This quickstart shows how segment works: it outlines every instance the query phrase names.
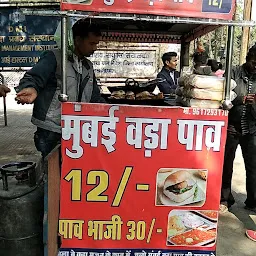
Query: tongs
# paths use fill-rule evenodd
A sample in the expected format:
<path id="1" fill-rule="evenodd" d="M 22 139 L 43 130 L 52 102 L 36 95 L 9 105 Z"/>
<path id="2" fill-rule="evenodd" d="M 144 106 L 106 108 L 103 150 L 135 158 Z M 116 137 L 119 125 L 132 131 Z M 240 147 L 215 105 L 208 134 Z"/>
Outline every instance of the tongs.
<path id="1" fill-rule="evenodd" d="M 151 80 L 150 80 L 146 82 L 139 82 L 132 78 L 127 78 L 125 82 L 125 85 L 128 87 L 137 87 L 144 88 L 150 86 L 156 85 L 158 84 L 166 81 L 167 80 L 162 78 L 158 78 Z"/>
<path id="2" fill-rule="evenodd" d="M 153 85 L 157 85 L 158 84 L 166 81 L 166 79 L 160 78 L 155 78 L 157 79 L 150 80 L 146 82 L 139 83 L 139 87 L 145 87 Z"/>

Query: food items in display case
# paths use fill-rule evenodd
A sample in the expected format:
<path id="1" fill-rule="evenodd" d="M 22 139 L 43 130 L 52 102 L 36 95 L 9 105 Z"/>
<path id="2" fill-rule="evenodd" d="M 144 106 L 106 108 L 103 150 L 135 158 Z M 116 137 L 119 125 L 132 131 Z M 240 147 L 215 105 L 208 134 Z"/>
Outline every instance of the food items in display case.
<path id="1" fill-rule="evenodd" d="M 146 92 L 148 91 L 143 91 L 143 92 L 136 94 L 136 100 L 143 100 L 158 99 L 163 99 L 164 97 L 163 93 L 160 93 L 156 95 L 152 93 Z"/>
<path id="2" fill-rule="evenodd" d="M 125 91 L 123 90 L 117 90 L 119 91 L 114 91 L 112 92 L 110 97 L 108 98 L 113 99 L 125 99 L 126 95 Z"/>
<path id="3" fill-rule="evenodd" d="M 195 193 L 197 186 L 196 182 L 193 179 L 190 173 L 186 171 L 182 170 L 180 170 L 169 175 L 166 179 L 164 183 L 163 194 L 173 201 L 176 202 L 180 203 L 180 202 L 184 201 L 195 194 Z"/>
<path id="4" fill-rule="evenodd" d="M 160 100 L 164 98 L 163 92 L 156 95 L 147 91 L 145 91 L 135 94 L 134 92 L 130 91 L 125 92 L 124 90 L 119 90 L 117 91 L 113 91 L 110 96 L 109 99 L 119 99 L 136 100 Z"/>
<path id="5" fill-rule="evenodd" d="M 136 94 L 136 100 L 148 100 L 153 98 L 153 95 L 147 91 L 143 91 L 143 92 Z"/>
<path id="6" fill-rule="evenodd" d="M 125 98 L 129 100 L 135 100 L 135 93 L 131 91 L 127 91 L 126 94 Z"/>

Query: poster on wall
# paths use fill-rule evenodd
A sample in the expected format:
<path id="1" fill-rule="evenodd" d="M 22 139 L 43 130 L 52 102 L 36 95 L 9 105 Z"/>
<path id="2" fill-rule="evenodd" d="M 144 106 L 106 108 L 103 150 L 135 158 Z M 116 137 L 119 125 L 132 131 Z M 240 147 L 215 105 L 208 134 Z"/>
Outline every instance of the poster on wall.
<path id="1" fill-rule="evenodd" d="M 179 255 L 194 256 L 205 255 L 212 256 L 216 255 L 217 228 L 220 191 L 227 122 L 227 111 L 215 109 L 204 109 L 157 107 L 71 103 L 64 103 L 62 110 L 62 165 L 59 233 L 62 238 L 62 245 L 58 256 L 74 256 L 78 255 L 91 256 L 175 256 Z"/>
<path id="2" fill-rule="evenodd" d="M 142 14 L 146 14 L 161 15 L 181 17 L 198 18 L 233 20 L 232 19 L 234 13 L 235 5 L 235 0 L 166 0 L 61 0 L 61 10 L 80 10 L 84 11 L 105 12 L 121 13 Z"/>

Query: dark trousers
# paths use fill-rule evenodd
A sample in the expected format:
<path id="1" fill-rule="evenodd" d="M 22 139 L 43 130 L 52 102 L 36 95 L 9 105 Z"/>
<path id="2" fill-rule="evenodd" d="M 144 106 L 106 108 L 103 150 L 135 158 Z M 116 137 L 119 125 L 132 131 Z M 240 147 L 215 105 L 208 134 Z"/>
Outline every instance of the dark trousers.
<path id="1" fill-rule="evenodd" d="M 45 158 L 57 145 L 61 143 L 61 134 L 46 130 L 45 129 L 37 128 L 37 130 L 34 135 L 34 142 L 37 149 L 37 150 L 41 152 L 43 158 Z"/>
<path id="2" fill-rule="evenodd" d="M 233 170 L 233 166 L 236 150 L 239 143 L 241 147 L 245 165 L 246 173 L 246 182 L 247 198 L 245 202 L 247 206 L 252 208 L 256 207 L 256 135 L 250 135 L 250 134 L 243 136 L 239 134 L 233 134 L 228 131 L 225 152 L 223 171 L 222 182 L 221 198 L 221 202 L 229 206 L 233 205 L 235 201 L 233 196 L 231 192 L 231 185 Z"/>

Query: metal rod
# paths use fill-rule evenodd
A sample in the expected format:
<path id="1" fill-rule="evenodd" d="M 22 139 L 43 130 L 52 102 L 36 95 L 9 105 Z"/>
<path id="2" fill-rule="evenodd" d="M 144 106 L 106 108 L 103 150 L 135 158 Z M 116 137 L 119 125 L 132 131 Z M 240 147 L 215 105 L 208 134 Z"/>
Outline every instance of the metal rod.
<path id="1" fill-rule="evenodd" d="M 6 97 L 3 97 L 3 101 L 4 113 L 4 123 L 6 127 L 7 125 L 7 114 L 6 101 Z"/>
<path id="2" fill-rule="evenodd" d="M 52 10 L 46 11 L 35 10 L 33 11 L 25 9 L 21 9 L 23 14 L 28 15 L 51 16 L 63 16 L 83 18 L 89 17 L 95 19 L 113 19 L 118 20 L 149 21 L 154 22 L 177 23 L 191 24 L 222 25 L 226 25 L 231 26 L 229 25 L 242 26 L 249 26 L 251 27 L 256 25 L 256 21 L 242 20 L 235 21 L 233 20 L 207 19 L 201 18 L 202 19 L 196 18 L 189 18 L 166 16 L 146 15 L 132 14 L 98 13 L 96 14 L 92 12 L 83 12 L 69 11 L 71 12 L 63 11 L 56 11 Z"/>
<path id="3" fill-rule="evenodd" d="M 226 72 L 225 70 L 226 76 L 225 93 L 225 100 L 230 100 L 230 96 L 231 80 L 232 58 L 233 52 L 234 34 L 234 27 L 233 25 L 228 27 L 228 32 L 227 49 L 226 67 Z"/>
<path id="4" fill-rule="evenodd" d="M 7 175 L 6 171 L 2 170 L 1 171 L 3 186 L 3 190 L 8 191 L 8 182 Z"/>
<path id="5" fill-rule="evenodd" d="M 4 125 L 7 126 L 7 110 L 6 103 L 6 99 L 7 98 L 3 97 L 3 101 L 4 115 Z M 1 84 L 5 85 L 4 77 L 1 73 L 0 75 L 0 86 Z"/>
<path id="6" fill-rule="evenodd" d="M 67 43 L 68 39 L 67 22 L 67 16 L 62 16 L 61 21 L 61 49 L 62 53 L 61 56 L 62 56 L 61 60 L 61 64 L 62 84 L 61 93 L 59 96 L 59 100 L 63 102 L 65 102 L 68 100 L 67 89 L 67 72 L 66 74 L 67 66 Z"/>

